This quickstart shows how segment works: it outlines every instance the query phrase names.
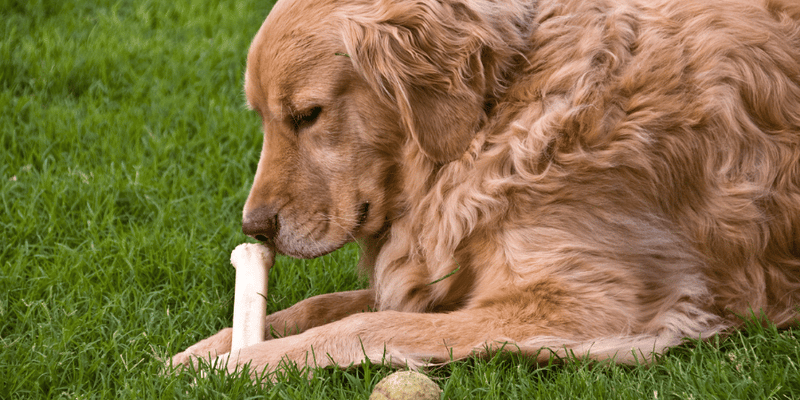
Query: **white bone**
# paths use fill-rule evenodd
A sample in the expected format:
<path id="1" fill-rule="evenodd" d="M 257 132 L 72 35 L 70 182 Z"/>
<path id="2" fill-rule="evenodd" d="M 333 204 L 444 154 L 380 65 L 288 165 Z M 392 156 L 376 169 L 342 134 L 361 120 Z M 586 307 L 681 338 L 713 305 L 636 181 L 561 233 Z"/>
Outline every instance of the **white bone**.
<path id="1" fill-rule="evenodd" d="M 231 254 L 231 263 L 236 270 L 233 321 L 231 349 L 233 351 L 264 341 L 265 337 L 266 301 L 268 281 L 268 272 L 274 262 L 274 253 L 268 248 L 260 244 L 244 243 L 236 247 Z"/>

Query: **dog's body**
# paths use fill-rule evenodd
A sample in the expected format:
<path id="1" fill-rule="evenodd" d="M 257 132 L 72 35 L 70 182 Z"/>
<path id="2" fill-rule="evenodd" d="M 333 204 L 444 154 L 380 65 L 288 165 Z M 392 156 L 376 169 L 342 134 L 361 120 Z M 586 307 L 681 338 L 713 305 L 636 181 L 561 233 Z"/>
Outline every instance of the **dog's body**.
<path id="1" fill-rule="evenodd" d="M 274 369 L 282 358 L 303 365 L 347 365 L 367 359 L 414 366 L 447 361 L 502 347 L 546 359 L 553 352 L 619 360 L 645 359 L 686 337 L 704 338 L 736 325 L 752 311 L 782 327 L 796 322 L 800 300 L 800 6 L 790 2 L 738 0 L 360 0 L 334 1 L 280 0 L 257 35 L 248 58 L 245 87 L 249 103 L 264 119 L 265 139 L 255 181 L 244 210 L 244 232 L 293 257 L 317 257 L 358 238 L 363 250 L 361 265 L 371 275 L 371 289 L 318 296 L 267 317 L 272 329 L 289 334 L 242 350 L 234 361 Z M 230 351 L 230 330 L 224 330 L 173 357 L 174 364 Z"/>

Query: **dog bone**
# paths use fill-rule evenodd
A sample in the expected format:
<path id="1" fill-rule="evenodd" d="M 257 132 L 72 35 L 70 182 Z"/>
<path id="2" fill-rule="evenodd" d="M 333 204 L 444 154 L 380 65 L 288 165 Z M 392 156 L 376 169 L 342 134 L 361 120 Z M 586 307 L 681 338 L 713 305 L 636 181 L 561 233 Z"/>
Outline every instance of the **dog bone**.
<path id="1" fill-rule="evenodd" d="M 268 282 L 268 272 L 274 262 L 274 253 L 268 248 L 260 244 L 244 243 L 237 246 L 231 253 L 231 263 L 236 270 L 233 321 L 231 349 L 233 351 L 264 341 L 265 337 L 266 301 Z"/>

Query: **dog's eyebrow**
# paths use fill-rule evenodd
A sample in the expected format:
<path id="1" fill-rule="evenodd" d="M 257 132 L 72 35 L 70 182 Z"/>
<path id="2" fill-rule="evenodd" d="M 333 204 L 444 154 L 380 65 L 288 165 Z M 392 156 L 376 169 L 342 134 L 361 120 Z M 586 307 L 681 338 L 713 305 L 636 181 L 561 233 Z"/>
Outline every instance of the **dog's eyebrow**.
<path id="1" fill-rule="evenodd" d="M 287 95 L 280 99 L 280 103 L 282 106 L 280 115 L 281 117 L 292 116 L 303 112 L 308 109 L 319 106 L 321 102 L 317 96 L 314 96 L 314 92 L 308 93 L 300 92 L 293 95 Z M 288 114 L 284 114 L 285 110 Z"/>
<path id="2" fill-rule="evenodd" d="M 277 119 L 285 119 L 294 115 L 295 109 L 291 101 L 288 97 L 281 97 L 278 101 L 274 103 L 277 104 L 277 112 L 273 115 Z"/>

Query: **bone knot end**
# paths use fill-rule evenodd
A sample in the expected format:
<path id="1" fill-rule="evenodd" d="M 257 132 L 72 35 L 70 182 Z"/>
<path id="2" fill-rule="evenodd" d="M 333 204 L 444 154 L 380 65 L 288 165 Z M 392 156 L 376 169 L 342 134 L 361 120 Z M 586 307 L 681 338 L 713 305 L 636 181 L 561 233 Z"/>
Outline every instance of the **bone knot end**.
<path id="1" fill-rule="evenodd" d="M 236 247 L 231 254 L 231 263 L 236 270 L 233 321 L 231 351 L 236 350 L 262 342 L 265 338 L 266 318 L 266 302 L 268 282 L 268 272 L 274 262 L 274 253 L 264 245 L 251 243 L 244 243 Z"/>

